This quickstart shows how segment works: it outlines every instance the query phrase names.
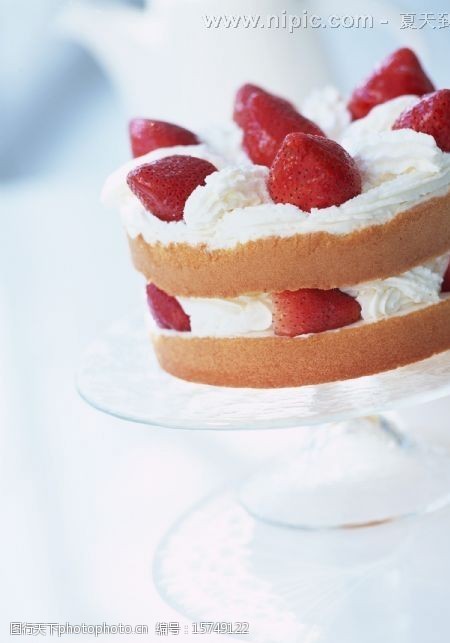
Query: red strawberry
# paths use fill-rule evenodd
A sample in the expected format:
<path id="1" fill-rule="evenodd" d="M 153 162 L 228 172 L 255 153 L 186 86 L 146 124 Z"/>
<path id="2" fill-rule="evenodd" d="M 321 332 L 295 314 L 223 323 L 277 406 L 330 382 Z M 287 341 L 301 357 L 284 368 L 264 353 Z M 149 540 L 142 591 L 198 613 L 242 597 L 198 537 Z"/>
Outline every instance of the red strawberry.
<path id="1" fill-rule="evenodd" d="M 166 147 L 170 147 L 178 145 L 195 145 L 199 143 L 199 140 L 195 134 L 188 130 L 177 125 L 162 121 L 152 120 L 141 118 L 133 118 L 129 124 L 129 132 L 133 156 L 138 157 L 156 149 Z"/>
<path id="2" fill-rule="evenodd" d="M 256 94 L 260 95 L 269 96 L 278 100 L 280 104 L 284 104 L 290 108 L 295 109 L 290 102 L 280 97 L 276 97 L 260 87 L 252 84 L 244 84 L 238 91 L 236 95 L 233 116 L 234 121 L 241 127 L 243 127 L 247 121 L 248 109 L 248 104 L 251 97 Z"/>
<path id="3" fill-rule="evenodd" d="M 174 155 L 149 163 L 144 164 L 130 171 L 127 176 L 127 182 L 129 187 L 142 203 L 144 207 L 161 220 L 168 221 L 177 221 L 183 219 L 184 207 L 187 199 L 196 187 L 205 184 L 206 176 L 218 170 L 215 166 L 205 160 L 190 156 Z"/>
<path id="4" fill-rule="evenodd" d="M 255 85 L 251 84 L 245 84 L 240 88 L 236 94 L 234 106 L 233 119 L 240 127 L 243 127 L 246 119 L 245 118 L 248 101 L 251 96 L 255 93 L 265 92 L 261 88 Z"/>
<path id="5" fill-rule="evenodd" d="M 442 292 L 450 292 L 450 264 L 449 264 L 444 275 L 442 286 Z"/>
<path id="6" fill-rule="evenodd" d="M 400 48 L 383 61 L 379 67 L 359 86 L 353 92 L 348 104 L 348 108 L 354 120 L 366 116 L 373 107 L 396 97 L 409 94 L 421 96 L 434 90 L 434 86 L 424 71 L 415 53 L 410 48 Z"/>
<path id="7" fill-rule="evenodd" d="M 442 89 L 423 97 L 417 104 L 403 112 L 393 125 L 393 129 L 410 129 L 428 134 L 434 137 L 438 146 L 445 152 L 450 152 L 450 89 Z"/>
<path id="8" fill-rule="evenodd" d="M 270 166 L 285 137 L 292 132 L 302 132 L 321 136 L 325 136 L 321 129 L 314 123 L 300 114 L 291 103 L 252 85 L 245 85 L 237 94 L 234 118 L 244 131 L 243 146 L 252 161 L 257 164 Z"/>
<path id="9" fill-rule="evenodd" d="M 359 303 L 353 298 L 337 289 L 330 290 L 302 289 L 295 291 L 286 291 L 272 295 L 273 307 L 273 326 L 275 335 L 292 337 L 308 333 L 317 333 L 338 328 L 357 322 L 361 316 L 361 309 Z"/>
<path id="10" fill-rule="evenodd" d="M 179 331 L 191 331 L 189 316 L 186 314 L 176 298 L 169 295 L 152 284 L 148 284 L 146 288 L 147 300 L 152 315 L 159 328 L 168 329 Z"/>
<path id="11" fill-rule="evenodd" d="M 361 190 L 361 176 L 354 160 L 338 143 L 326 138 L 300 133 L 293 133 L 286 137 L 270 169 L 268 187 L 272 199 L 277 203 L 289 203 L 297 206 L 304 211 L 310 212 L 312 208 L 324 208 L 334 205 L 339 205 L 359 194 Z"/>

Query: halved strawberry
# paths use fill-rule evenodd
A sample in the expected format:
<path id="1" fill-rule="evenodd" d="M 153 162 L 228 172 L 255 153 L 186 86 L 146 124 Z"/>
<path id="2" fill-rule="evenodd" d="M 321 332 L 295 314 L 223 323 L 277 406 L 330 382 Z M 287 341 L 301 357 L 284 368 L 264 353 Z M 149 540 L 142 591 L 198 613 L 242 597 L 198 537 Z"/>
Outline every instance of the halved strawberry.
<path id="1" fill-rule="evenodd" d="M 129 132 L 133 156 L 138 157 L 159 148 L 181 145 L 195 145 L 199 143 L 199 140 L 195 134 L 189 130 L 174 124 L 162 121 L 139 118 L 133 118 L 129 124 Z"/>
<path id="2" fill-rule="evenodd" d="M 293 133 L 286 137 L 270 169 L 268 187 L 272 199 L 277 203 L 289 203 L 297 206 L 304 211 L 309 212 L 313 208 L 324 208 L 334 205 L 339 205 L 359 194 L 361 190 L 361 176 L 354 160 L 338 143 L 326 138 L 300 133 Z"/>
<path id="3" fill-rule="evenodd" d="M 161 220 L 168 221 L 177 221 L 183 219 L 184 207 L 187 199 L 197 186 L 204 185 L 206 177 L 210 174 L 217 171 L 217 168 L 208 161 L 190 156 L 174 155 L 149 163 L 144 164 L 130 171 L 127 176 L 127 182 L 129 187 L 142 203 L 144 207 Z"/>
<path id="4" fill-rule="evenodd" d="M 425 96 L 415 105 L 402 113 L 393 125 L 393 129 L 412 129 L 418 132 L 422 132 L 433 136 L 438 146 L 445 152 L 450 152 L 450 89 L 442 89 Z"/>
<path id="5" fill-rule="evenodd" d="M 421 96 L 434 90 L 434 86 L 424 71 L 415 53 L 410 48 L 402 48 L 397 50 L 383 61 L 367 79 L 353 91 L 348 106 L 354 120 L 366 116 L 373 107 L 396 97 L 409 94 Z"/>
<path id="6" fill-rule="evenodd" d="M 442 286 L 441 290 L 443 291 L 441 292 L 450 292 L 450 264 L 449 264 L 444 275 Z"/>
<path id="7" fill-rule="evenodd" d="M 295 291 L 288 291 L 272 294 L 273 308 L 273 327 L 275 335 L 280 336 L 294 337 L 301 334 L 316 333 L 338 328 L 357 322 L 361 316 L 361 309 L 359 303 L 353 298 L 337 289 L 330 290 L 303 289 Z"/>
<path id="8" fill-rule="evenodd" d="M 285 137 L 292 132 L 303 132 L 321 136 L 325 136 L 321 129 L 314 123 L 302 115 L 286 100 L 269 93 L 262 89 L 252 85 L 244 85 L 237 94 L 234 115 L 234 120 L 240 125 L 244 132 L 243 143 L 244 148 L 251 160 L 257 164 L 270 166 Z"/>
<path id="9" fill-rule="evenodd" d="M 180 331 L 190 331 L 191 329 L 189 316 L 185 313 L 182 307 L 175 297 L 170 296 L 153 284 L 148 284 L 146 288 L 147 300 L 151 314 L 159 328 Z"/>

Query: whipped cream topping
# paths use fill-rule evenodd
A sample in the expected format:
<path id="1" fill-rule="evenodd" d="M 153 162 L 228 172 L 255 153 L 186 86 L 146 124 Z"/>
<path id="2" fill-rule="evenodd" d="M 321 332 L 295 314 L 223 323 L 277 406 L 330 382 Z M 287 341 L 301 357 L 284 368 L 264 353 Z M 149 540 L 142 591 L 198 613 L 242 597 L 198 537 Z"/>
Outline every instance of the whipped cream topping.
<path id="1" fill-rule="evenodd" d="M 377 134 L 368 134 L 363 138 L 348 139 L 344 141 L 346 149 L 354 158 L 360 170 L 363 181 L 363 193 L 369 194 L 370 190 L 377 187 L 389 188 L 392 194 L 394 187 L 406 187 L 405 178 L 417 188 L 420 184 L 420 177 L 437 177 L 448 162 L 444 154 L 436 145 L 432 136 L 406 129 L 381 132 Z"/>
<path id="2" fill-rule="evenodd" d="M 342 130 L 338 139 L 340 143 L 345 145 L 345 139 L 353 140 L 368 135 L 390 130 L 401 113 L 416 104 L 420 100 L 417 96 L 409 95 L 404 95 L 390 100 L 374 107 L 371 110 L 366 116 L 351 123 L 346 129 Z"/>
<path id="3" fill-rule="evenodd" d="M 351 115 L 347 108 L 345 99 L 340 94 L 338 90 L 332 86 L 325 86 L 324 88 L 316 89 L 309 94 L 300 106 L 300 111 L 303 115 L 317 124 L 328 137 L 333 139 L 338 140 L 349 125 L 351 121 Z"/>
<path id="4" fill-rule="evenodd" d="M 233 211 L 272 202 L 267 189 L 268 168 L 254 165 L 248 166 L 230 166 L 219 172 L 213 173 L 206 177 L 205 186 L 200 186 L 195 189 L 186 201 L 184 212 L 184 220 L 187 226 L 193 229 L 203 230 L 219 221 L 227 214 Z"/>
<path id="5" fill-rule="evenodd" d="M 201 140 L 216 154 L 220 156 L 230 164 L 251 165 L 251 161 L 243 149 L 242 145 L 243 137 L 243 132 L 233 120 L 224 125 L 207 127 L 200 135 Z"/>
<path id="6" fill-rule="evenodd" d="M 362 322 L 356 324 L 375 322 L 388 317 L 410 313 L 419 308 L 438 303 L 442 300 L 441 289 L 443 277 L 450 260 L 450 252 L 402 274 L 382 280 L 376 280 L 340 290 L 356 298 L 361 307 Z M 272 336 L 272 300 L 269 294 L 262 293 L 228 299 L 176 297 L 191 321 L 191 336 L 206 337 Z M 156 329 L 153 332 L 165 334 L 174 332 Z"/>
<path id="7" fill-rule="evenodd" d="M 234 125 L 205 134 L 200 145 L 163 148 L 132 160 L 110 176 L 103 189 L 102 198 L 107 205 L 119 207 L 126 230 L 133 239 L 141 234 L 147 243 L 185 243 L 195 245 L 203 244 L 211 249 L 232 248 L 238 244 L 273 236 L 285 237 L 322 231 L 334 234 L 347 234 L 362 228 L 386 223 L 403 211 L 432 197 L 446 195 L 450 187 L 450 154 L 441 151 L 431 136 L 410 130 L 391 130 L 392 125 L 403 110 L 419 101 L 416 96 L 402 96 L 376 107 L 364 118 L 349 124 L 342 101 L 335 90 L 329 88 L 310 97 L 306 115 L 313 117 L 312 110 L 316 109 L 316 122 L 327 132 L 332 132 L 355 159 L 363 176 L 363 190 L 361 194 L 338 206 L 304 212 L 294 205 L 273 203 L 265 185 L 268 169 L 250 163 L 240 147 L 241 131 Z M 187 200 L 183 221 L 163 222 L 147 211 L 127 186 L 126 177 L 129 171 L 137 166 L 174 154 L 192 155 L 212 162 L 219 170 L 207 178 L 205 185 L 198 187 Z M 322 95 L 321 107 L 313 107 Z"/>

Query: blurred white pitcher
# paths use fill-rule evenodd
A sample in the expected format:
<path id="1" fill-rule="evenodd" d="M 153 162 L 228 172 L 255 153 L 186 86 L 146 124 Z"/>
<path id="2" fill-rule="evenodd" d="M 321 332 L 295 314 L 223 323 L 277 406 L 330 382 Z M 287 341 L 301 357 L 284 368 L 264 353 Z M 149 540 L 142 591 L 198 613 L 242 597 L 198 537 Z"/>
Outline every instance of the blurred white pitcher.
<path id="1" fill-rule="evenodd" d="M 319 28 L 295 28 L 291 34 L 289 28 L 294 16 L 305 18 L 305 7 L 302 0 L 180 0 L 154 0 L 145 10 L 104 5 L 100 8 L 92 5 L 76 3 L 63 18 L 64 28 L 89 47 L 107 69 L 119 88 L 129 114 L 172 120 L 194 127 L 205 121 L 216 122 L 229 117 L 235 89 L 246 81 L 259 84 L 299 102 L 311 89 L 330 82 L 329 66 L 320 44 Z M 244 26 L 242 20 L 238 28 L 215 23 L 224 13 L 228 16 L 260 16 L 261 27 Z M 378 5 L 368 0 L 359 0 L 351 3 L 354 12 L 371 14 Z M 313 11 L 326 16 L 325 2 L 316 1 Z M 330 14 L 336 13 L 336 7 L 328 4 Z M 281 27 L 276 29 L 277 16 Z M 268 17 L 273 16 L 270 29 Z"/>

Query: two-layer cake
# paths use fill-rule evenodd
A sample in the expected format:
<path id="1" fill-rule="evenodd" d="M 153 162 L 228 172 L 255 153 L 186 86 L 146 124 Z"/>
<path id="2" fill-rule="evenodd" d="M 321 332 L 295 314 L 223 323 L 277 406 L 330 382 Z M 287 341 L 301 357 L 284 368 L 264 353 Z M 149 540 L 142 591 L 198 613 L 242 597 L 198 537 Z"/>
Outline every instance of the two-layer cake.
<path id="1" fill-rule="evenodd" d="M 391 55 L 352 95 L 347 104 L 332 87 L 313 93 L 298 110 L 293 104 L 253 85 L 244 85 L 237 94 L 232 125 L 201 135 L 168 123 L 135 118 L 129 125 L 134 159 L 108 178 L 103 193 L 104 202 L 119 207 L 128 236 L 135 267 L 146 277 L 148 302 L 153 319 L 152 338 L 161 367 L 176 376 L 198 382 L 230 386 L 261 387 L 298 386 L 361 376 L 401 366 L 450 348 L 450 276 L 447 271 L 450 257 L 450 89 L 435 90 L 413 52 L 404 48 Z"/>

